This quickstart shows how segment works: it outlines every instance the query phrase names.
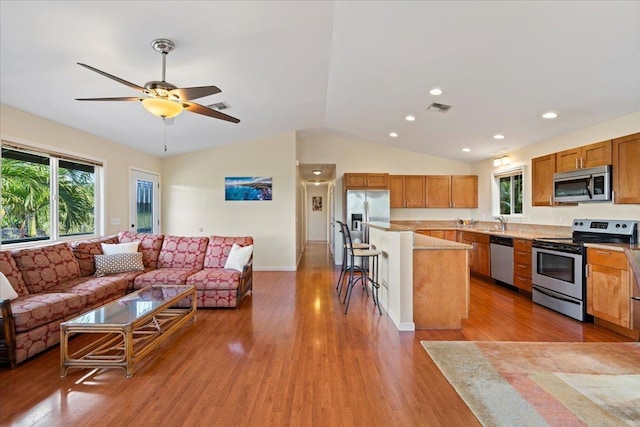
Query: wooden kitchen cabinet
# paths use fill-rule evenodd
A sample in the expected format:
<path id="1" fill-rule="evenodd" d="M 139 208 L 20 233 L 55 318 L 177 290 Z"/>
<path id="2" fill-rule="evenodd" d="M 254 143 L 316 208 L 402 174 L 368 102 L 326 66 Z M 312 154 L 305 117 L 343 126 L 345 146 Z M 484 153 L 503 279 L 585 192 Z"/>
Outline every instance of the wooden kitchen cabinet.
<path id="1" fill-rule="evenodd" d="M 612 141 L 612 153 L 613 197 L 614 204 L 640 204 L 640 133 L 624 136 L 626 137 L 617 138 Z"/>
<path id="2" fill-rule="evenodd" d="M 475 273 L 490 277 L 491 273 L 490 264 L 490 248 L 489 235 L 481 233 L 477 233 L 468 231 L 459 231 L 459 242 L 471 245 L 472 249 L 469 253 L 469 266 L 471 271 Z"/>
<path id="3" fill-rule="evenodd" d="M 527 292 L 532 293 L 532 241 L 525 239 L 513 239 L 514 257 L 514 277 L 513 282 L 514 286 Z"/>
<path id="4" fill-rule="evenodd" d="M 388 180 L 389 174 L 385 173 L 344 173 L 344 189 L 388 189 Z"/>
<path id="5" fill-rule="evenodd" d="M 400 175 L 389 175 L 388 180 L 388 184 L 390 192 L 390 208 L 405 208 L 404 191 L 404 176 Z"/>
<path id="6" fill-rule="evenodd" d="M 426 175 L 425 180 L 426 208 L 477 208 L 478 204 L 477 198 L 478 192 L 477 175 L 457 175 L 453 176 L 445 175 Z"/>
<path id="7" fill-rule="evenodd" d="M 571 171 L 573 170 L 608 165 L 612 163 L 612 141 L 608 140 L 566 150 L 556 153 L 556 172 Z"/>
<path id="8" fill-rule="evenodd" d="M 389 175 L 389 184 L 391 203 L 390 202 L 392 208 L 425 208 L 425 176 L 421 175 Z"/>
<path id="9" fill-rule="evenodd" d="M 550 154 L 548 155 L 532 159 L 532 206 L 553 206 L 553 175 L 556 171 L 556 154 Z"/>
<path id="10" fill-rule="evenodd" d="M 635 280 L 624 253 L 596 248 L 587 248 L 587 312 L 595 317 L 597 325 L 601 319 L 606 322 L 600 325 L 607 327 L 613 324 L 613 330 L 636 339 L 638 338 L 637 324 L 634 324 L 633 304 L 631 298 L 635 286 Z M 621 329 L 614 328 L 618 325 Z"/>

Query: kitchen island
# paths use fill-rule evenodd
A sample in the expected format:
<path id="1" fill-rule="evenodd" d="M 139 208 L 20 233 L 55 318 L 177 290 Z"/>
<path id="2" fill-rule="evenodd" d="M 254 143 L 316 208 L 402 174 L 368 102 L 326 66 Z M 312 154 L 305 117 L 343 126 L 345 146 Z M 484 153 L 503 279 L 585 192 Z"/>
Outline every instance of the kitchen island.
<path id="1" fill-rule="evenodd" d="M 383 252 L 379 266 L 380 302 L 398 329 L 402 331 L 409 331 L 419 329 L 460 329 L 462 319 L 468 318 L 469 298 L 469 282 L 468 251 L 472 249 L 469 245 L 414 233 L 413 228 L 384 223 L 369 223 L 369 240 L 372 247 Z"/>

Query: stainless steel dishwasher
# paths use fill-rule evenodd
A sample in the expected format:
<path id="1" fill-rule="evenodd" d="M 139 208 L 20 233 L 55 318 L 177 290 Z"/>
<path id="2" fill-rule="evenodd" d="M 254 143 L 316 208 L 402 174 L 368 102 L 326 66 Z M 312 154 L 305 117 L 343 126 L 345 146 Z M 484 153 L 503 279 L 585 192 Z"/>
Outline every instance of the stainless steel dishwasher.
<path id="1" fill-rule="evenodd" d="M 490 242 L 491 270 L 491 277 L 496 280 L 513 286 L 513 271 L 514 266 L 513 251 L 513 239 L 509 237 L 490 235 Z"/>

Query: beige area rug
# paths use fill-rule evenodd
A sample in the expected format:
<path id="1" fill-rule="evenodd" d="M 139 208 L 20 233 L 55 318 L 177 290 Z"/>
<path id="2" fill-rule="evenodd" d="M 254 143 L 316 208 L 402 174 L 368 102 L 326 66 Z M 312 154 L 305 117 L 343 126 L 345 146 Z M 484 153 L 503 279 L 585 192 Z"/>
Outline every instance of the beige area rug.
<path id="1" fill-rule="evenodd" d="M 640 343 L 565 343 L 422 341 L 423 347 L 483 425 L 491 426 L 640 426 Z"/>

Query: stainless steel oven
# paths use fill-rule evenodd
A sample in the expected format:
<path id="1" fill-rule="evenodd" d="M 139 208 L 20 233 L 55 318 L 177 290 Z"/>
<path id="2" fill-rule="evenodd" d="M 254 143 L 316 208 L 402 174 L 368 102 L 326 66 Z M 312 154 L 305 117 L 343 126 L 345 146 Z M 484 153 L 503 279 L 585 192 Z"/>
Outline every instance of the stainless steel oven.
<path id="1" fill-rule="evenodd" d="M 534 302 L 552 309 L 580 321 L 590 320 L 586 310 L 586 298 L 585 267 L 587 262 L 584 243 L 636 243 L 638 233 L 638 221 L 630 220 L 601 220 L 575 219 L 572 225 L 573 237 L 561 238 L 535 239 L 532 244 L 532 298 Z"/>
<path id="2" fill-rule="evenodd" d="M 576 246 L 567 244 L 548 242 L 535 242 L 532 246 L 532 280 L 533 284 L 532 297 L 534 302 L 548 307 L 581 321 L 585 320 L 586 316 L 584 275 L 585 265 L 584 248 L 580 245 Z"/>

